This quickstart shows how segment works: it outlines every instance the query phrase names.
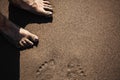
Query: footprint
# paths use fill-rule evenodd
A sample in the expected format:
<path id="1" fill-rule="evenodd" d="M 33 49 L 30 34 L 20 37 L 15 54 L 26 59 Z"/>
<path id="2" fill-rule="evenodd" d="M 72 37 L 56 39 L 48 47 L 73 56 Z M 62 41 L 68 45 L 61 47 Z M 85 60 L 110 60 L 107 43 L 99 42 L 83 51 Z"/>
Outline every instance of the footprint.
<path id="1" fill-rule="evenodd" d="M 83 79 L 87 76 L 86 75 L 84 71 L 83 68 L 82 68 L 80 63 L 79 60 L 75 59 L 76 60 L 72 60 L 68 63 L 67 68 L 67 75 L 66 75 L 68 78 L 68 80 L 85 80 Z"/>
<path id="2" fill-rule="evenodd" d="M 55 68 L 55 64 L 56 64 L 54 59 L 50 59 L 49 61 L 45 61 L 44 63 L 40 65 L 36 72 L 36 76 L 38 80 L 51 80 L 53 77 Z"/>

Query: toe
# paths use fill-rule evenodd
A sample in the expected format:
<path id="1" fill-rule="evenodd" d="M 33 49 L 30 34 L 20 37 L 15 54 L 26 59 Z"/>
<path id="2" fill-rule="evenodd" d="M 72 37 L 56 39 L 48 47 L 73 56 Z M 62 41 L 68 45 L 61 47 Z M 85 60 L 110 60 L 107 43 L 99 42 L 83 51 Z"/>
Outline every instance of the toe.
<path id="1" fill-rule="evenodd" d="M 27 39 L 25 39 L 21 41 L 22 46 L 20 47 L 25 48 L 29 46 L 26 40 Z"/>
<path id="2" fill-rule="evenodd" d="M 50 11 L 48 11 L 44 10 L 43 13 L 44 14 L 47 16 L 52 16 L 53 13 Z"/>
<path id="3" fill-rule="evenodd" d="M 44 10 L 48 11 L 53 12 L 53 8 L 49 6 L 44 6 Z"/>
<path id="4" fill-rule="evenodd" d="M 38 36 L 37 36 L 33 34 L 31 34 L 31 37 L 30 35 L 28 39 L 34 43 L 37 43 L 39 41 Z"/>
<path id="5" fill-rule="evenodd" d="M 24 49 L 33 47 L 33 42 L 32 42 L 28 39 L 26 38 L 20 41 L 20 46 L 19 47 L 20 49 Z"/>
<path id="6" fill-rule="evenodd" d="M 32 46 L 34 45 L 33 42 L 27 39 L 25 39 L 26 43 L 26 45 L 31 47 Z"/>
<path id="7" fill-rule="evenodd" d="M 52 5 L 44 4 L 44 7 L 47 7 L 52 8 Z"/>
<path id="8" fill-rule="evenodd" d="M 35 34 L 33 37 L 33 40 L 34 42 L 38 42 L 38 38 Z"/>
<path id="9" fill-rule="evenodd" d="M 51 4 L 49 1 L 43 1 L 44 4 L 52 5 Z"/>
<path id="10" fill-rule="evenodd" d="M 17 48 L 21 48 L 24 47 L 23 41 L 20 41 L 19 43 L 19 47 Z"/>
<path id="11" fill-rule="evenodd" d="M 23 41 L 20 42 L 22 42 L 24 46 L 28 44 L 27 43 L 24 39 Z"/>

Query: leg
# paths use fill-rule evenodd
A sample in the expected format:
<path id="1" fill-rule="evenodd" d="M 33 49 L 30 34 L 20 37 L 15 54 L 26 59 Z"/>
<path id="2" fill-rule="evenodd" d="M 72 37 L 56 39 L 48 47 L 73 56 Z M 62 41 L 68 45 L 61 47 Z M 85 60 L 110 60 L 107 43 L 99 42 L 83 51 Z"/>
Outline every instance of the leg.
<path id="1" fill-rule="evenodd" d="M 20 7 L 21 8 L 36 14 L 41 15 L 48 16 L 52 16 L 53 10 L 51 5 L 49 1 L 47 0 L 9 0 L 11 3 L 15 5 Z"/>
<path id="2" fill-rule="evenodd" d="M 20 48 L 25 48 L 34 46 L 34 43 L 38 42 L 38 37 L 37 36 L 22 28 L 20 28 L 16 27 L 16 25 L 12 23 L 12 22 L 8 20 L 0 13 L 0 32 L 13 44 L 17 47 Z"/>

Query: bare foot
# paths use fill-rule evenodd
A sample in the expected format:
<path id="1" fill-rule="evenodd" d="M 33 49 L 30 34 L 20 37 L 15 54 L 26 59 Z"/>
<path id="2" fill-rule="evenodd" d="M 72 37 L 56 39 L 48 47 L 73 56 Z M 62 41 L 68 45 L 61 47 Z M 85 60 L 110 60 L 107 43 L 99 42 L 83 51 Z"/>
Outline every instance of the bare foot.
<path id="1" fill-rule="evenodd" d="M 1 13 L 0 16 L 0 32 L 9 40 L 7 41 L 11 41 L 9 42 L 13 44 L 18 48 L 29 48 L 34 46 L 36 42 L 37 44 L 38 41 L 38 37 L 37 36 L 22 28 L 15 27 L 17 26 L 5 18 Z"/>
<path id="2" fill-rule="evenodd" d="M 53 12 L 52 6 L 51 5 L 49 1 L 50 0 L 10 0 L 10 2 L 17 6 L 21 7 L 21 8 L 34 13 L 40 15 L 48 16 L 52 16 Z"/>

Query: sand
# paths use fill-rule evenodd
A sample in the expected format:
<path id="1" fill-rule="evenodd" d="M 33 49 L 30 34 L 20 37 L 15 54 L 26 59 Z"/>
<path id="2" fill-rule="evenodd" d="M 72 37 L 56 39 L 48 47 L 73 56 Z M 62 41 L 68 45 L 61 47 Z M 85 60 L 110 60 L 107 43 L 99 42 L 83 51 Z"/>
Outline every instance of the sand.
<path id="1" fill-rule="evenodd" d="M 120 0 L 63 0 L 57 0 L 59 1 L 51 0 L 51 1 L 54 7 L 54 13 L 53 18 L 46 18 L 32 14 L 23 10 L 10 6 L 8 8 L 8 1 L 6 0 L 0 0 L 0 11 L 12 21 L 16 24 L 22 27 L 39 36 L 39 41 L 40 41 L 37 47 L 33 47 L 33 48 L 21 51 L 18 50 L 14 47 L 1 36 L 0 39 L 0 53 L 4 55 L 2 57 L 1 55 L 2 68 L 0 68 L 4 71 L 2 73 L 6 76 L 4 80 L 15 80 L 13 79 L 20 80 L 120 80 Z"/>

